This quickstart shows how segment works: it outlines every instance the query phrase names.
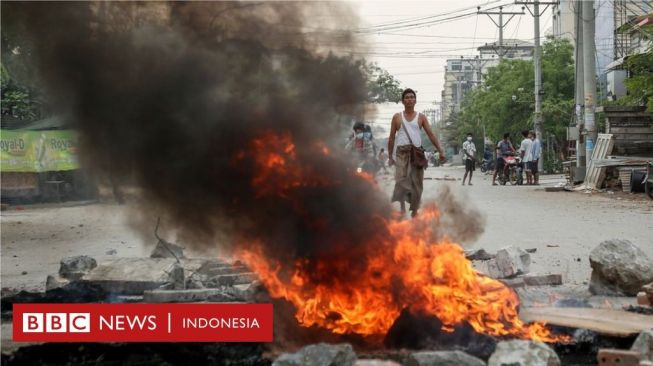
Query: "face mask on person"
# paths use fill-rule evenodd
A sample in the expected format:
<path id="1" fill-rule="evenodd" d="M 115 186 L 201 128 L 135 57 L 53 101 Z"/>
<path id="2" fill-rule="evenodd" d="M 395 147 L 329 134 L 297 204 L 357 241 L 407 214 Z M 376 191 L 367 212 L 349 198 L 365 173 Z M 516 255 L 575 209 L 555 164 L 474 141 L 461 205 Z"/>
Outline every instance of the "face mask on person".
<path id="1" fill-rule="evenodd" d="M 471 141 L 470 142 L 472 141 L 472 137 L 467 137 L 467 141 Z"/>
<path id="2" fill-rule="evenodd" d="M 364 137 L 364 133 L 356 133 L 356 138 L 361 139 Z"/>

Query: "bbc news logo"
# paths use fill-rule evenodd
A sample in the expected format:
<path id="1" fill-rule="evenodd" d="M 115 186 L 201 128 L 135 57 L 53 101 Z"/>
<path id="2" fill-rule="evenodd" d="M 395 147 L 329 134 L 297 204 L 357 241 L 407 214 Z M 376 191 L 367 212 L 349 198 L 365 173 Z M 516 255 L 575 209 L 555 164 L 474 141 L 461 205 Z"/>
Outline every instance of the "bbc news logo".
<path id="1" fill-rule="evenodd" d="M 73 333 L 90 333 L 90 321 L 91 317 L 90 313 L 22 313 L 22 331 L 25 333 L 64 333 L 68 332 Z"/>
<path id="2" fill-rule="evenodd" d="M 271 342 L 273 338 L 273 311 L 272 304 L 214 304 L 13 304 L 13 340 L 17 342 Z"/>

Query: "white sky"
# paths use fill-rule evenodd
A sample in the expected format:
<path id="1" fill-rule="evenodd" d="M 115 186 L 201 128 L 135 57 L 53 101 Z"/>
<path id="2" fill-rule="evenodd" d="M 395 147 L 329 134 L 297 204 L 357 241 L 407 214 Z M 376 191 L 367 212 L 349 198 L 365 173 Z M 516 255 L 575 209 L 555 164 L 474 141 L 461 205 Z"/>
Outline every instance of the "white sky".
<path id="1" fill-rule="evenodd" d="M 521 6 L 514 5 L 514 0 L 459 0 L 397 1 L 359 1 L 351 2 L 353 8 L 360 16 L 361 28 L 412 20 L 406 24 L 422 23 L 449 17 L 463 15 L 459 18 L 437 24 L 421 26 L 414 29 L 404 29 L 388 30 L 361 35 L 370 45 L 371 51 L 368 60 L 376 62 L 399 80 L 402 86 L 416 89 L 418 96 L 417 109 L 421 111 L 436 107 L 431 104 L 434 100 L 440 101 L 444 80 L 444 67 L 448 58 L 457 58 L 461 56 L 478 55 L 476 48 L 484 44 L 498 40 L 498 29 L 487 15 L 476 15 L 476 7 L 481 6 L 481 11 L 504 5 L 503 12 L 519 12 Z M 525 9 L 525 15 L 515 16 L 504 29 L 504 39 L 515 38 L 533 41 L 533 19 L 530 13 Z M 374 122 L 378 126 L 388 126 L 393 113 L 403 109 L 400 103 L 381 106 Z M 541 36 L 551 27 L 552 15 L 550 7 L 544 14 L 540 21 Z M 439 17 L 420 20 L 415 19 L 440 15 Z M 496 22 L 499 15 L 494 15 Z M 504 20 L 509 17 L 504 15 Z"/>

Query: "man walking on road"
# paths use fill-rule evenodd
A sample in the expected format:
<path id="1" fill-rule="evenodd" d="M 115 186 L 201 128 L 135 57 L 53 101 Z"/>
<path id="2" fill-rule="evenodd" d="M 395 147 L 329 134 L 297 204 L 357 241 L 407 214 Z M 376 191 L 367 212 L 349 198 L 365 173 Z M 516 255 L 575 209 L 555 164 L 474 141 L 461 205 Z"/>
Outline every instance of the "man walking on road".
<path id="1" fill-rule="evenodd" d="M 440 154 L 440 163 L 446 161 L 444 152 L 438 140 L 430 129 L 426 116 L 414 110 L 416 102 L 416 93 L 411 89 L 407 89 L 402 92 L 402 103 L 404 107 L 404 111 L 393 116 L 391 123 L 391 129 L 388 141 L 389 165 L 396 165 L 395 172 L 395 185 L 392 197 L 392 202 L 399 201 L 402 213 L 405 213 L 405 202 L 409 201 L 412 218 L 416 216 L 420 205 L 423 188 L 424 169 L 413 166 L 411 159 L 411 146 L 421 147 L 421 128 L 425 131 L 428 137 Z M 395 153 L 395 137 L 397 149 Z M 396 159 L 392 155 L 396 155 Z"/>
<path id="2" fill-rule="evenodd" d="M 475 169 L 475 156 L 476 150 L 475 146 L 473 142 L 473 137 L 472 133 L 468 133 L 466 139 L 462 146 L 462 150 L 465 155 L 465 173 L 462 182 L 463 187 L 468 174 L 469 174 L 469 178 L 468 185 L 472 186 L 472 176 Z"/>

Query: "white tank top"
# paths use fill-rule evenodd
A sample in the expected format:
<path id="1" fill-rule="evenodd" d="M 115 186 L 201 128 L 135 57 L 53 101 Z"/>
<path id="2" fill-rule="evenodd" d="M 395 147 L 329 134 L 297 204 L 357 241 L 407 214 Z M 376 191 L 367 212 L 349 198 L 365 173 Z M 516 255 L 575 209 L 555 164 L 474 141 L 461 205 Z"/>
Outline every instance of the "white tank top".
<path id="1" fill-rule="evenodd" d="M 403 124 L 399 126 L 399 129 L 396 135 L 396 146 L 410 145 L 410 142 L 406 134 L 407 129 L 413 144 L 413 145 L 418 147 L 421 146 L 421 137 L 419 124 L 418 122 L 420 113 L 416 112 L 414 119 L 411 121 L 407 121 L 404 115 L 403 111 L 400 113 Z"/>

